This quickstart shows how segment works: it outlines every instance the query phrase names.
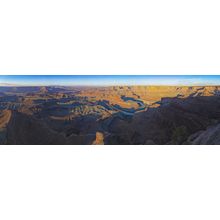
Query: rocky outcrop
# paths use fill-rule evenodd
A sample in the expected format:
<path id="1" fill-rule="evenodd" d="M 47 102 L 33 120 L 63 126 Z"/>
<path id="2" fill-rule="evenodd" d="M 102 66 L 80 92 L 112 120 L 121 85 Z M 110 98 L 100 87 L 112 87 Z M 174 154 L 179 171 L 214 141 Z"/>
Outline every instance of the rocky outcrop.
<path id="1" fill-rule="evenodd" d="M 110 87 L 96 88 L 92 88 L 86 89 L 81 91 L 78 95 L 81 96 L 91 97 L 97 100 L 106 100 L 113 104 L 118 104 L 125 108 L 130 104 L 123 102 L 121 97 L 125 96 L 143 100 L 146 104 L 152 104 L 166 97 L 170 98 L 179 97 L 183 98 L 201 96 L 207 96 L 220 95 L 220 86 L 112 86 Z M 135 105 L 132 107 L 136 107 Z"/>
<path id="2" fill-rule="evenodd" d="M 93 140 L 93 145 L 103 145 L 104 143 L 104 137 L 103 133 L 99 132 L 96 132 L 96 138 L 94 142 Z"/>
<path id="3" fill-rule="evenodd" d="M 43 94 L 48 92 L 47 88 L 44 86 L 40 88 L 40 93 L 44 93 Z"/>
<path id="4" fill-rule="evenodd" d="M 151 107 L 146 111 L 135 114 L 131 120 L 113 120 L 114 124 L 110 124 L 109 128 L 112 135 L 106 139 L 106 143 L 113 144 L 117 143 L 122 144 L 145 144 L 149 142 L 148 139 L 153 141 L 150 143 L 161 144 L 184 144 L 189 136 L 199 131 L 204 130 L 214 122 L 220 120 L 220 98 L 217 96 L 197 96 L 199 97 L 177 98 L 171 98 L 166 104 L 162 104 L 157 107 L 151 108 Z"/>
<path id="5" fill-rule="evenodd" d="M 219 145 L 220 143 L 220 124 L 212 126 L 211 126 L 207 128 L 207 129 L 203 131 L 199 131 L 189 137 L 187 141 L 188 144 L 199 145 Z"/>
<path id="6" fill-rule="evenodd" d="M 6 144 L 7 142 L 7 126 L 11 118 L 11 114 L 12 114 L 10 110 L 4 110 L 0 111 L 0 144 Z"/>
<path id="7" fill-rule="evenodd" d="M 0 111 L 0 128 L 4 128 L 8 123 L 11 117 L 11 111 L 9 110 L 4 110 Z"/>

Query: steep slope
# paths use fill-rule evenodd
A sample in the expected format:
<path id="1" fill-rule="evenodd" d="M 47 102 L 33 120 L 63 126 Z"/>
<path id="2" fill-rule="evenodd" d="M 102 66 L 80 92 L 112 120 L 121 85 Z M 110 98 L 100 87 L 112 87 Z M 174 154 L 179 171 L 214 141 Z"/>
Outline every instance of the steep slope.
<path id="1" fill-rule="evenodd" d="M 9 110 L 4 110 L 0 111 L 0 144 L 4 144 L 6 143 L 7 127 L 8 124 L 11 118 L 11 111 Z"/>
<path id="2" fill-rule="evenodd" d="M 68 136 L 62 131 L 58 132 L 50 128 L 45 122 L 45 121 L 23 113 L 14 111 L 12 114 L 11 119 L 7 127 L 7 144 L 18 144 L 22 145 L 29 144 L 42 144 L 46 145 L 51 144 L 57 145 L 58 144 L 91 144 L 93 139 L 95 139 L 95 135 L 89 134 L 72 134 Z"/>
<path id="3" fill-rule="evenodd" d="M 9 121 L 11 117 L 11 111 L 9 110 L 3 110 L 1 111 L 0 112 L 0 128 L 2 128 L 6 126 Z"/>
<path id="4" fill-rule="evenodd" d="M 190 96 L 211 96 L 219 94 L 220 88 L 219 86 L 112 86 L 114 87 L 93 88 L 83 90 L 77 95 L 81 96 L 90 97 L 97 100 L 107 100 L 113 104 L 118 104 L 124 107 L 130 106 L 127 102 L 123 102 L 122 98 L 123 96 L 130 97 L 143 100 L 147 104 L 153 104 L 153 103 L 161 100 L 161 98 L 167 97 L 172 98 L 177 97 L 186 98 Z"/>
<path id="5" fill-rule="evenodd" d="M 199 131 L 192 135 L 188 138 L 186 144 L 201 145 L 219 145 L 220 143 L 220 124 L 216 124 L 218 125 L 209 126 L 206 130 L 203 131 Z"/>
<path id="6" fill-rule="evenodd" d="M 147 143 L 164 144 L 181 144 L 192 134 L 200 130 L 203 130 L 216 121 L 220 120 L 220 98 L 216 96 L 209 97 L 190 97 L 185 99 L 175 98 L 166 99 L 166 102 L 155 108 L 149 108 L 147 111 L 135 114 L 132 119 L 128 120 L 117 119 L 112 122 L 109 127 L 111 135 L 106 139 L 106 143 L 113 144 L 143 144 Z"/>

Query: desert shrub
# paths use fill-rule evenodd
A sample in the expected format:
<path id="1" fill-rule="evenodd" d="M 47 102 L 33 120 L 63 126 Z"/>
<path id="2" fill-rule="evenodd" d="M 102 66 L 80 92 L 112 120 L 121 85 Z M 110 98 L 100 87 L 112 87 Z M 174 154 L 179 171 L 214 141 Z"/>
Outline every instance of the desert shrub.
<path id="1" fill-rule="evenodd" d="M 178 127 L 177 127 L 173 130 L 172 139 L 173 143 L 176 144 L 180 144 L 184 142 L 187 138 L 188 137 L 188 133 L 187 128 L 183 125 Z"/>

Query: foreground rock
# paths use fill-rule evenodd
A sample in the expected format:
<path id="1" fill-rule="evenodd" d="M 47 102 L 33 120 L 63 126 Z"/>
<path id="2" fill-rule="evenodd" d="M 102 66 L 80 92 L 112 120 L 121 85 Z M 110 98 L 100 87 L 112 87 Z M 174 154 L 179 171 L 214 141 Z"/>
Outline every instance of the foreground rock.
<path id="1" fill-rule="evenodd" d="M 187 141 L 189 143 L 187 144 L 200 145 L 219 145 L 220 143 L 220 124 L 217 125 L 209 127 L 204 131 L 200 131 L 190 136 Z"/>
<path id="2" fill-rule="evenodd" d="M 103 145 L 104 143 L 104 137 L 103 133 L 99 132 L 96 132 L 96 138 L 94 142 L 93 141 L 93 145 Z"/>

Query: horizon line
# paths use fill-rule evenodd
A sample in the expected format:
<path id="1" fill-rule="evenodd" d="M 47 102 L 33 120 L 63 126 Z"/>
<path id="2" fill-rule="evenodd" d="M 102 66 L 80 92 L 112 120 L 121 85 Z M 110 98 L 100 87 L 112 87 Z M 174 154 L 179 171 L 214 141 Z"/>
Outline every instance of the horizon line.
<path id="1" fill-rule="evenodd" d="M 121 84 L 103 85 L 48 85 L 50 84 L 46 85 L 18 85 L 20 84 L 12 85 L 4 85 L 0 83 L 0 87 L 60 87 L 58 86 L 63 87 L 104 87 L 121 86 L 166 86 L 175 87 L 179 86 L 184 87 L 193 87 L 204 86 L 208 87 L 215 86 L 220 86 L 220 84 L 175 84 L 171 85 L 167 84 L 136 84 L 138 85 L 130 84 Z"/>

